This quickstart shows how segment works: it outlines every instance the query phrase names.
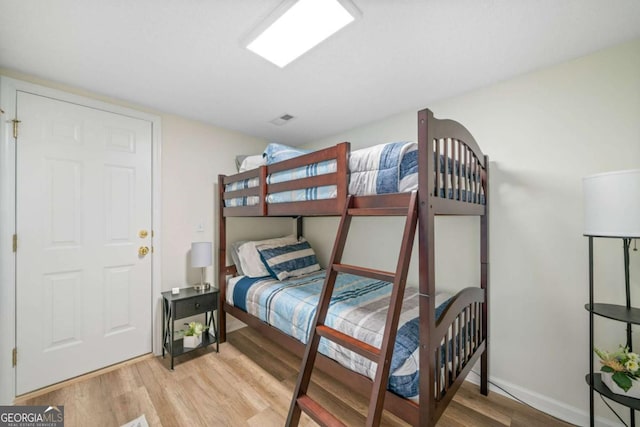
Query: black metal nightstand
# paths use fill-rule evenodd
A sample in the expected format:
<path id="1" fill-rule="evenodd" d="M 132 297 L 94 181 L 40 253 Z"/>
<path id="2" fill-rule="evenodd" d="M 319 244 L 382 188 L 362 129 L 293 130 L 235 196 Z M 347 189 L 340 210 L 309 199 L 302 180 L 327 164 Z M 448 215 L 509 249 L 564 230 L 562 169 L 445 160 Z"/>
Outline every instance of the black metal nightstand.
<path id="1" fill-rule="evenodd" d="M 179 294 L 174 294 L 170 291 L 163 292 L 163 343 L 162 356 L 165 357 L 165 351 L 171 355 L 171 371 L 174 367 L 174 357 L 188 352 L 194 350 L 205 347 L 216 342 L 216 352 L 219 352 L 219 333 L 218 329 L 219 321 L 219 289 L 212 287 L 203 291 L 197 291 L 192 288 L 181 288 Z M 174 340 L 174 324 L 176 320 L 196 315 L 199 314 L 205 314 L 205 326 L 209 327 L 208 331 L 202 334 L 202 342 L 198 347 L 185 349 L 183 345 L 183 339 Z M 209 331 L 214 330 L 215 337 L 212 337 Z M 216 318 L 214 318 L 214 310 L 216 313 Z"/>

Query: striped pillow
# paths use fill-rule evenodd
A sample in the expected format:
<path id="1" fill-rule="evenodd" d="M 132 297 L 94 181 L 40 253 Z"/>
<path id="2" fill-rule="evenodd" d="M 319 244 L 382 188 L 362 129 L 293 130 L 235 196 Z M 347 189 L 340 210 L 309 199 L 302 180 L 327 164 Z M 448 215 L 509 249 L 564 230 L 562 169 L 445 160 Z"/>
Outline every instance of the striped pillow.
<path id="1" fill-rule="evenodd" d="M 299 276 L 320 270 L 320 267 L 316 257 L 315 253 L 309 244 L 303 237 L 296 243 L 281 245 L 258 245 L 256 247 L 267 269 L 273 277 L 279 280 L 283 280 L 289 277 Z"/>
<path id="2" fill-rule="evenodd" d="M 237 254 L 242 274 L 252 278 L 259 277 L 268 277 L 271 273 L 267 270 L 260 254 L 256 247 L 262 245 L 266 247 L 272 247 L 281 246 L 298 242 L 298 240 L 295 235 L 291 235 L 283 237 L 259 241 L 248 241 L 231 247 Z"/>

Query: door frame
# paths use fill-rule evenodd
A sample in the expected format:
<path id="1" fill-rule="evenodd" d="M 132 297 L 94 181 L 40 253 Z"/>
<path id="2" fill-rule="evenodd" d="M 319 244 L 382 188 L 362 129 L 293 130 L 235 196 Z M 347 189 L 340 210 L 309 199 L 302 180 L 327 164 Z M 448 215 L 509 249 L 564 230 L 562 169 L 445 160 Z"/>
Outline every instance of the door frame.
<path id="1" fill-rule="evenodd" d="M 12 352 L 16 344 L 17 335 L 16 314 L 16 255 L 13 251 L 12 237 L 16 230 L 16 149 L 13 134 L 13 120 L 16 116 L 17 92 L 26 92 L 151 122 L 152 126 L 152 221 L 153 238 L 152 269 L 151 315 L 152 335 L 152 352 L 157 355 L 161 352 L 161 344 L 160 335 L 162 330 L 160 301 L 161 281 L 161 177 L 161 120 L 160 116 L 47 87 L 7 77 L 0 75 L 0 312 L 0 406 L 13 404 L 16 394 L 16 370 L 12 362 Z M 18 235 L 18 251 L 20 244 Z M 20 359 L 18 351 L 18 364 Z"/>

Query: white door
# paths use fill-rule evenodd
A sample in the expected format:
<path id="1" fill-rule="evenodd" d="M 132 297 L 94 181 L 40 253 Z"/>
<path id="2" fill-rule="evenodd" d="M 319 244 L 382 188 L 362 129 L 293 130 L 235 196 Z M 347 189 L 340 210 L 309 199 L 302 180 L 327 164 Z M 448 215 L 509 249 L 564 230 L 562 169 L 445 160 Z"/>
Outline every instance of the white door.
<path id="1" fill-rule="evenodd" d="M 21 121 L 16 146 L 17 163 L 16 228 L 18 243 L 16 258 L 17 342 L 16 393 L 21 394 L 137 356 L 151 352 L 151 253 L 141 257 L 137 251 L 142 245 L 151 248 L 151 168 L 152 122 L 24 92 L 17 92 L 17 117 Z M 148 231 L 147 237 L 139 237 L 140 230 Z"/>

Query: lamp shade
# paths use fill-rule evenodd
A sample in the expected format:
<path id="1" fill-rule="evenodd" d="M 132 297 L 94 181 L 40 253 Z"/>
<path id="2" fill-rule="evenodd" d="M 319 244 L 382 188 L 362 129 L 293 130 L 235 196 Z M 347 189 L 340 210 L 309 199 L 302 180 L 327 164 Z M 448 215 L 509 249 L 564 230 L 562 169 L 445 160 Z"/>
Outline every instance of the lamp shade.
<path id="1" fill-rule="evenodd" d="M 603 173 L 594 175 L 583 178 L 584 196 L 584 215 L 585 221 L 584 234 L 590 236 L 640 238 L 640 169 Z"/>
<path id="2" fill-rule="evenodd" d="M 198 267 L 206 267 L 212 265 L 212 242 L 193 242 L 191 248 L 191 266 L 195 268 Z"/>

